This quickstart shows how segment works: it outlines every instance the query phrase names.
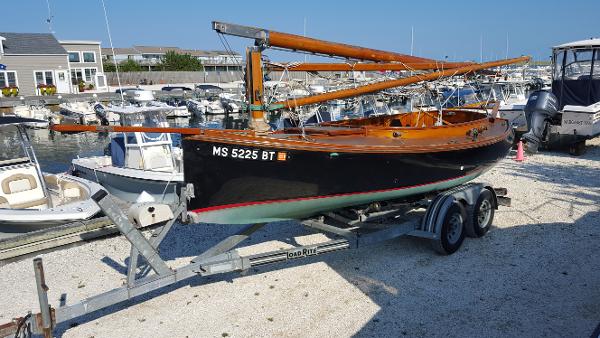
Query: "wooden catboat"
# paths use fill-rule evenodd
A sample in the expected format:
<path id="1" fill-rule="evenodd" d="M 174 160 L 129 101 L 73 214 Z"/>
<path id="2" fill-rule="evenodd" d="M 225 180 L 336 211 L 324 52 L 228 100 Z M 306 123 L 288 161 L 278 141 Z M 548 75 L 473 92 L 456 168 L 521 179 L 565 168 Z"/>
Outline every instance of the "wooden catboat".
<path id="1" fill-rule="evenodd" d="M 437 114 L 411 113 L 329 123 L 315 128 L 289 129 L 265 135 L 239 130 L 202 130 L 200 134 L 185 138 L 183 144 L 186 182 L 194 184 L 196 196 L 189 203 L 189 210 L 193 212 L 196 221 L 228 224 L 265 222 L 288 219 L 300 219 L 331 210 L 378 201 L 407 198 L 453 187 L 474 179 L 505 157 L 512 144 L 512 130 L 506 120 L 490 118 L 477 112 L 455 110 L 443 112 L 443 125 L 436 126 Z"/>
<path id="2" fill-rule="evenodd" d="M 246 99 L 244 110 L 249 116 L 249 130 L 229 130 L 125 127 L 61 126 L 55 130 L 70 131 L 174 132 L 189 135 L 183 139 L 184 183 L 194 185 L 194 196 L 187 204 L 194 221 L 227 224 L 260 223 L 288 219 L 301 219 L 332 210 L 387 200 L 404 200 L 463 184 L 479 176 L 506 155 L 513 141 L 513 133 L 508 121 L 491 117 L 475 110 L 446 110 L 442 112 L 418 112 L 326 123 L 311 127 L 271 131 L 264 117 L 265 112 L 284 109 L 293 110 L 298 107 L 369 94 L 387 89 L 529 60 L 525 57 L 477 64 L 469 63 L 443 63 L 433 60 L 319 40 L 250 27 L 214 22 L 212 27 L 220 33 L 256 39 L 255 46 L 246 50 Z M 352 64 L 352 69 L 391 70 L 437 70 L 426 73 L 419 72 L 407 77 L 371 83 L 359 86 L 274 103 L 265 97 L 262 51 L 268 46 L 377 62 Z M 305 64 L 298 68 L 305 71 L 346 69 L 344 64 Z"/>

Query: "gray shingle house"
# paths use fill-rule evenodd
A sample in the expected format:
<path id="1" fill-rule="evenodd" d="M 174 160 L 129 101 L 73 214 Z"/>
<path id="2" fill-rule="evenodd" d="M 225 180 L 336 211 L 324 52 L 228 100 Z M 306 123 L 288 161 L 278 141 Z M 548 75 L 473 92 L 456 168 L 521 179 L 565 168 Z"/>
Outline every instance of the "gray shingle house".
<path id="1" fill-rule="evenodd" d="M 59 42 L 52 34 L 44 33 L 20 33 L 0 32 L 0 88 L 7 87 L 19 87 L 19 95 L 34 95 L 39 94 L 38 85 L 55 85 L 58 93 L 71 93 L 77 90 L 77 83 L 81 80 L 88 84 L 93 84 L 96 88 L 106 86 L 102 72 L 102 62 L 100 52 L 100 42 L 88 41 L 65 41 Z M 79 62 L 69 62 L 70 54 L 79 54 Z"/>

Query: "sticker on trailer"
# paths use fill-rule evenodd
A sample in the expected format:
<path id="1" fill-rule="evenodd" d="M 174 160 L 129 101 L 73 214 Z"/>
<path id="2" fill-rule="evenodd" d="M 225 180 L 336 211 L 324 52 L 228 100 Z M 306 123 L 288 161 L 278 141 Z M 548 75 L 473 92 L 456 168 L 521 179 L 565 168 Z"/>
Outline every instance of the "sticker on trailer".
<path id="1" fill-rule="evenodd" d="M 212 155 L 218 157 L 246 160 L 269 161 L 287 161 L 287 153 L 269 150 L 265 150 L 252 148 L 243 148 L 224 146 L 219 146 L 213 145 L 212 150 Z"/>
<path id="2" fill-rule="evenodd" d="M 317 255 L 317 248 L 316 246 L 314 247 L 306 247 L 297 249 L 293 249 L 287 252 L 287 257 L 288 259 L 292 259 L 301 258 L 309 256 Z"/>

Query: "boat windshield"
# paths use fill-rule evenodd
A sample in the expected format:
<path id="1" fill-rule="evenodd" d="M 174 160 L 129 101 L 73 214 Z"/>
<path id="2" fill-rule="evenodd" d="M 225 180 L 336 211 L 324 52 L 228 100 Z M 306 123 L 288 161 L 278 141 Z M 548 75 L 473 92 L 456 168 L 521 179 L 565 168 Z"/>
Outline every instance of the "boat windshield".
<path id="1" fill-rule="evenodd" d="M 572 49 L 557 49 L 554 53 L 554 80 L 560 80 L 564 74 L 564 80 L 571 80 L 588 79 L 592 77 L 596 79 L 600 79 L 600 48 L 596 47 L 596 48 Z"/>
<path id="2" fill-rule="evenodd" d="M 125 126 L 162 127 L 168 127 L 169 125 L 164 111 L 160 110 L 144 110 L 146 111 L 125 113 L 121 114 L 121 124 Z M 126 133 L 126 139 L 127 144 L 145 144 L 157 142 L 171 142 L 170 135 L 165 133 L 152 133 L 147 132 L 143 133 Z"/>
<path id="3" fill-rule="evenodd" d="M 0 165 L 3 165 L 18 162 L 28 161 L 29 159 L 22 145 L 20 136 L 17 130 L 14 126 L 8 126 L 0 129 L 0 139 L 2 140 L 0 144 Z"/>
<path id="4" fill-rule="evenodd" d="M 133 126 L 156 127 L 168 127 L 168 123 L 166 117 L 164 113 L 160 111 L 148 111 L 141 113 L 137 113 L 121 114 L 121 124 L 124 126 Z"/>
<path id="5" fill-rule="evenodd" d="M 443 106 L 448 108 L 455 107 L 460 107 L 465 105 L 477 103 L 480 101 L 478 97 L 476 92 L 472 89 L 466 88 L 458 88 L 454 90 L 452 89 L 442 92 L 442 96 L 446 104 Z"/>

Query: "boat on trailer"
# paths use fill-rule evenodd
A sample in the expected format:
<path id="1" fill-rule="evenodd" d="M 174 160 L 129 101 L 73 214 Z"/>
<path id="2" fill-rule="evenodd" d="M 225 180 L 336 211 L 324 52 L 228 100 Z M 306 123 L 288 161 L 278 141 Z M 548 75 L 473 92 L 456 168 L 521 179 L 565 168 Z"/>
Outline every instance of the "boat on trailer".
<path id="1" fill-rule="evenodd" d="M 5 236 L 9 234 L 16 234 L 54 226 L 70 222 L 89 219 L 96 215 L 101 209 L 89 198 L 95 193 L 103 189 L 99 185 L 84 179 L 65 174 L 51 174 L 42 172 L 40 168 L 25 129 L 26 124 L 41 122 L 33 119 L 6 116 L 0 118 L 0 127 L 8 128 L 12 127 L 16 128 L 21 147 L 12 149 L 11 155 L 1 159 L 0 164 L 0 232 Z"/>
<path id="2" fill-rule="evenodd" d="M 199 134 L 182 139 L 185 182 L 195 185 L 195 196 L 187 203 L 195 221 L 226 224 L 267 222 L 288 219 L 302 219 L 333 210 L 387 200 L 408 199 L 460 185 L 473 180 L 506 156 L 513 142 L 513 131 L 507 120 L 490 117 L 480 112 L 464 110 L 445 110 L 437 112 L 417 112 L 324 123 L 314 126 L 271 131 L 263 118 L 266 111 L 281 109 L 292 109 L 322 102 L 369 94 L 395 87 L 527 60 L 523 58 L 476 65 L 445 64 L 446 70 L 417 75 L 277 102 L 269 104 L 263 93 L 263 78 L 262 52 L 267 46 L 377 61 L 410 63 L 413 69 L 439 69 L 439 64 L 427 59 L 333 43 L 250 27 L 214 22 L 212 27 L 220 33 L 255 39 L 255 47 L 248 48 L 246 57 L 247 97 L 251 130 L 200 130 Z M 307 64 L 302 68 L 309 72 L 311 65 Z M 398 63 L 391 63 L 389 67 L 398 67 Z M 379 64 L 382 70 L 387 64 Z"/>
<path id="3" fill-rule="evenodd" d="M 534 153 L 541 149 L 554 149 L 567 148 L 572 155 L 581 155 L 586 149 L 585 144 L 586 140 L 600 136 L 600 38 L 595 38 L 567 43 L 553 47 L 552 52 L 552 83 L 551 90 L 536 90 L 530 94 L 523 109 L 525 117 L 518 126 L 519 129 L 528 131 L 521 138 L 525 144 L 525 149 Z"/>
<path id="4" fill-rule="evenodd" d="M 260 223 L 288 219 L 302 219 L 333 210 L 388 200 L 410 199 L 457 186 L 473 180 L 506 156 L 513 142 L 513 131 L 508 121 L 472 110 L 451 109 L 439 111 L 423 111 L 325 123 L 273 131 L 265 118 L 265 112 L 287 110 L 333 100 L 372 94 L 383 90 L 529 60 L 524 57 L 480 64 L 440 63 L 427 59 L 327 42 L 299 36 L 254 28 L 215 22 L 212 27 L 218 32 L 257 39 L 256 46 L 248 49 L 246 59 L 246 109 L 250 116 L 249 130 L 190 129 L 166 128 L 163 132 L 178 132 L 191 135 L 182 139 L 184 183 L 194 185 L 195 193 L 186 204 L 195 221 L 226 224 Z M 339 90 L 273 102 L 264 96 L 262 52 L 266 46 L 276 47 L 378 61 L 397 62 L 374 64 L 381 70 L 403 67 L 413 70 L 444 69 L 436 71 Z M 62 130 L 149 131 L 140 127 L 66 127 Z M 303 69 L 310 71 L 312 64 L 305 64 Z"/>

